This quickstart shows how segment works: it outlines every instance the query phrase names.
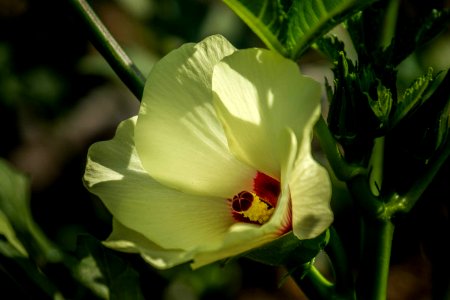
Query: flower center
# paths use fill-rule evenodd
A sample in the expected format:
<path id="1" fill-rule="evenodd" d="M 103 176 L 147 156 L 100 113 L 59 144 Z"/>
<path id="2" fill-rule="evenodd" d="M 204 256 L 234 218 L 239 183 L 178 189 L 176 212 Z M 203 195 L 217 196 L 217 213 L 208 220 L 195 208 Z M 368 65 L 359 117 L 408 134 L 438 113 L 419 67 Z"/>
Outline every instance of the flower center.
<path id="1" fill-rule="evenodd" d="M 260 172 L 258 172 L 253 181 L 253 191 L 241 191 L 231 199 L 230 198 L 231 204 L 232 214 L 237 221 L 258 224 L 264 224 L 269 220 L 273 213 L 277 203 L 280 190 L 280 183 L 271 177 Z"/>

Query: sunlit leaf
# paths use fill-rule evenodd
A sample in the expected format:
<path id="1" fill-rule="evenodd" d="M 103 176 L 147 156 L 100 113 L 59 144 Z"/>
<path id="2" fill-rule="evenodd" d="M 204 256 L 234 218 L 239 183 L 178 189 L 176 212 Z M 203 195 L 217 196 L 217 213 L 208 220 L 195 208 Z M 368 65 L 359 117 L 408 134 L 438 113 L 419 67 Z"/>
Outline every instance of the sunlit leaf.
<path id="1" fill-rule="evenodd" d="M 256 33 L 267 46 L 287 57 L 296 59 L 310 47 L 314 43 L 317 38 L 326 33 L 349 16 L 376 1 L 372 0 L 290 0 L 264 0 L 260 1 L 244 0 L 223 0 L 227 5 L 234 10 L 237 15 Z"/>

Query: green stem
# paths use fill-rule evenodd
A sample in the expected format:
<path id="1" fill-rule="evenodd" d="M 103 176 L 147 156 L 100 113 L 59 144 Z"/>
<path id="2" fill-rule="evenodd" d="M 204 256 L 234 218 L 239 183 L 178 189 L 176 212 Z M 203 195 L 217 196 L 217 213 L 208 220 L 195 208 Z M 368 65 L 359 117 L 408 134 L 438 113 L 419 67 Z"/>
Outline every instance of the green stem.
<path id="1" fill-rule="evenodd" d="M 380 219 L 382 220 L 386 218 L 386 211 L 385 204 L 380 201 L 379 197 L 373 195 L 370 189 L 369 180 L 367 177 L 368 176 L 360 175 L 353 178 L 346 183 L 350 192 L 358 207 L 362 212 L 362 214 L 373 219 Z"/>
<path id="2" fill-rule="evenodd" d="M 329 163 L 335 174 L 338 179 L 342 181 L 346 181 L 360 174 L 365 173 L 365 169 L 355 165 L 351 165 L 346 162 L 343 157 L 338 146 L 327 125 L 325 121 L 322 116 L 321 116 L 315 125 L 314 131 L 317 138 L 324 152 L 327 157 Z"/>
<path id="3" fill-rule="evenodd" d="M 355 295 L 352 277 L 345 252 L 338 235 L 334 228 L 330 228 L 331 235 L 329 243 L 326 250 L 333 263 L 333 268 L 335 272 L 336 284 L 334 284 L 328 280 L 313 266 L 305 273 L 304 268 L 293 268 L 291 275 L 298 285 L 309 299 L 326 300 L 355 300 Z"/>
<path id="4" fill-rule="evenodd" d="M 369 163 L 371 172 L 370 177 L 370 187 L 373 195 L 378 196 L 380 193 L 383 177 L 384 151 L 384 137 L 379 137 L 374 140 L 374 146 L 372 150 L 371 158 Z M 381 48 L 386 48 L 390 45 L 393 38 L 394 38 L 397 25 L 398 12 L 400 4 L 400 0 L 390 0 L 386 8 L 386 13 L 380 37 L 379 43 Z"/>
<path id="5" fill-rule="evenodd" d="M 291 275 L 298 285 L 307 296 L 310 299 L 324 300 L 333 299 L 340 299 L 336 293 L 333 284 L 328 281 L 313 265 L 309 271 L 305 275 L 302 268 L 300 271 L 294 271 Z"/>
<path id="6" fill-rule="evenodd" d="M 363 219 L 363 231 L 362 235 L 363 239 L 362 260 L 358 276 L 356 293 L 359 299 L 368 300 L 381 300 L 386 299 L 389 267 L 394 226 L 390 220 L 373 220 Z"/>
<path id="7" fill-rule="evenodd" d="M 334 227 L 330 227 L 330 241 L 325 249 L 332 263 L 333 268 L 335 277 L 335 286 L 336 292 L 342 295 L 348 295 L 347 298 L 350 299 L 355 299 L 353 279 L 352 275 L 345 250 L 337 232 Z"/>
<path id="8" fill-rule="evenodd" d="M 359 270 L 356 291 L 358 299 L 371 300 L 381 300 L 386 299 L 391 250 L 394 228 L 390 218 L 391 217 L 385 204 L 380 197 L 382 188 L 384 167 L 384 137 L 380 137 L 375 139 L 369 163 L 370 174 L 368 179 L 361 176 L 348 183 L 351 190 L 359 206 L 363 211 L 362 219 L 363 221 L 361 231 L 362 253 L 361 257 L 362 261 Z M 395 34 L 400 0 L 390 0 L 386 8 L 386 13 L 380 37 L 379 43 L 381 48 L 385 48 L 389 46 Z"/>
<path id="9" fill-rule="evenodd" d="M 386 18 L 385 16 L 383 27 L 380 38 L 380 45 L 383 49 L 387 48 L 390 44 L 395 34 L 398 14 L 398 12 L 400 4 L 400 0 L 390 0 L 386 9 Z"/>
<path id="10" fill-rule="evenodd" d="M 385 137 L 379 137 L 374 140 L 374 144 L 369 164 L 370 176 L 369 180 L 370 190 L 374 196 L 379 196 L 382 184 L 383 178 L 384 153 L 384 143 Z"/>
<path id="11" fill-rule="evenodd" d="M 101 21 L 90 6 L 85 0 L 70 0 L 75 10 L 91 35 L 91 41 L 106 60 L 118 76 L 137 98 L 140 102 L 142 95 L 146 80 L 138 68 L 126 54 Z"/>
<path id="12" fill-rule="evenodd" d="M 394 214 L 399 212 L 404 213 L 408 213 L 413 207 L 430 184 L 442 166 L 447 160 L 450 155 L 450 137 L 444 145 L 441 153 L 436 155 L 438 157 L 431 163 L 430 163 L 427 169 L 420 178 L 418 178 L 407 193 L 402 196 L 396 193 L 391 196 L 386 206 L 387 212 L 391 217 Z"/>

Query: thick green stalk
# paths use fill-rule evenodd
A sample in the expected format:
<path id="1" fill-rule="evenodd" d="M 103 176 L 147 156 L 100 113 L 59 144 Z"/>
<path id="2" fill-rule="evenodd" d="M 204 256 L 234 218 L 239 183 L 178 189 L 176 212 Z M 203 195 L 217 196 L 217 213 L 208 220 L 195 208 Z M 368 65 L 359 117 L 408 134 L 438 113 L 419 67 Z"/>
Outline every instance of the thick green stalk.
<path id="1" fill-rule="evenodd" d="M 361 261 L 356 286 L 357 298 L 365 300 L 386 300 L 387 294 L 389 267 L 394 227 L 382 196 L 382 183 L 383 183 L 385 139 L 383 136 L 375 139 L 369 164 L 370 173 L 369 178 L 359 177 L 359 187 L 351 184 L 354 193 L 358 188 L 360 189 L 357 202 L 363 210 L 362 219 L 361 238 L 362 246 Z M 385 48 L 389 46 L 395 35 L 397 24 L 397 19 L 400 1 L 398 0 L 390 0 L 386 8 L 386 12 L 383 27 L 381 31 L 379 43 L 381 48 Z M 368 183 L 363 181 L 368 179 Z M 368 197 L 363 197 L 365 193 Z"/>
<path id="2" fill-rule="evenodd" d="M 371 189 L 373 195 L 378 196 L 381 188 L 383 177 L 384 153 L 384 136 L 375 139 L 374 142 L 374 147 L 373 147 L 369 165 L 371 173 L 370 174 L 370 182 L 369 182 Z M 398 12 L 400 4 L 400 0 L 390 0 L 386 8 L 386 12 L 382 29 L 381 28 L 379 44 L 381 48 L 387 48 L 390 44 L 395 35 L 397 24 L 397 20 Z"/>
<path id="3" fill-rule="evenodd" d="M 140 102 L 146 80 L 138 68 L 126 54 L 101 21 L 90 6 L 85 0 L 69 0 L 90 34 L 91 38 L 91 41 L 119 77 L 137 98 Z"/>
<path id="4" fill-rule="evenodd" d="M 359 175 L 348 181 L 347 184 L 349 190 L 356 204 L 360 210 L 361 214 L 366 218 L 373 219 L 386 219 L 386 208 L 383 202 L 380 201 L 379 197 L 374 196 L 371 191 L 368 177 L 363 175 Z"/>
<path id="5" fill-rule="evenodd" d="M 369 182 L 371 193 L 375 196 L 379 196 L 380 194 L 382 184 L 383 180 L 384 152 L 384 143 L 385 137 L 379 137 L 374 140 L 374 145 L 372 150 L 372 154 L 370 160 L 369 167 L 370 173 Z"/>
<path id="6" fill-rule="evenodd" d="M 362 260 L 358 277 L 356 291 L 358 299 L 365 300 L 382 300 L 386 299 L 387 291 L 387 287 L 391 249 L 394 227 L 393 223 L 389 220 L 369 220 L 365 219 L 363 222 L 363 239 Z"/>

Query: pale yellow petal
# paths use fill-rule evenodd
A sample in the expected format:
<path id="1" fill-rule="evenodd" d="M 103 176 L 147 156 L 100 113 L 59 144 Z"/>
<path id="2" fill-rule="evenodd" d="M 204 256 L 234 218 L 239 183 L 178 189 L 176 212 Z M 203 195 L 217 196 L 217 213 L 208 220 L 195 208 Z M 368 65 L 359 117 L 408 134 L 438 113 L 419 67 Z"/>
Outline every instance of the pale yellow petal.
<path id="1" fill-rule="evenodd" d="M 301 75 L 297 65 L 293 62 L 273 52 L 262 49 L 247 49 L 236 52 L 222 60 L 214 69 L 212 86 L 215 97 L 215 106 L 225 130 L 230 148 L 237 157 L 258 170 L 276 178 L 280 178 L 280 152 L 277 142 L 285 128 L 291 128 L 300 141 L 305 126 L 312 119 L 316 119 L 320 101 L 320 87 L 319 83 L 310 78 Z"/>
<path id="2" fill-rule="evenodd" d="M 94 144 L 89 151 L 86 172 L 84 178 L 85 184 L 90 191 L 99 196 L 108 209 L 120 223 L 129 228 L 138 232 L 161 247 L 179 249 L 190 249 L 199 245 L 219 243 L 233 221 L 228 204 L 225 198 L 190 195 L 164 186 L 152 179 L 142 167 L 133 144 L 133 135 L 136 118 L 132 118 L 121 123 L 113 140 Z"/>
<path id="3" fill-rule="evenodd" d="M 139 233 L 126 227 L 115 219 L 113 219 L 113 231 L 106 241 L 102 243 L 108 247 L 122 252 L 135 253 L 139 253 L 143 258 L 147 262 L 156 268 L 161 269 L 166 269 L 192 260 L 192 255 L 183 250 L 165 249 L 150 241 L 146 237 Z"/>
<path id="4" fill-rule="evenodd" d="M 144 167 L 152 177 L 161 183 L 187 193 L 223 197 L 231 197 L 238 191 L 250 188 L 256 171 L 236 159 L 229 151 L 224 132 L 218 120 L 212 104 L 211 78 L 214 65 L 224 57 L 237 50 L 221 36 L 212 36 L 197 44 L 187 44 L 169 54 L 154 66 L 146 84 L 135 135 L 138 153 Z"/>
<path id="5" fill-rule="evenodd" d="M 311 140 L 306 136 L 302 143 L 299 155 L 289 179 L 289 184 L 292 201 L 292 217 L 294 234 L 301 239 L 308 239 L 316 237 L 327 229 L 331 224 L 333 220 L 333 213 L 330 206 L 332 188 L 329 175 L 325 168 L 313 159 L 310 148 Z"/>

